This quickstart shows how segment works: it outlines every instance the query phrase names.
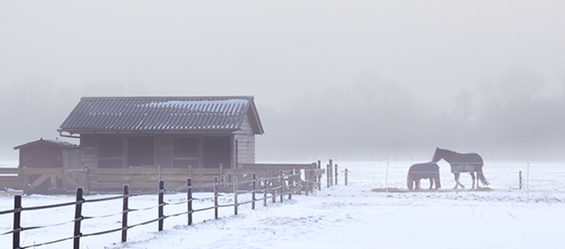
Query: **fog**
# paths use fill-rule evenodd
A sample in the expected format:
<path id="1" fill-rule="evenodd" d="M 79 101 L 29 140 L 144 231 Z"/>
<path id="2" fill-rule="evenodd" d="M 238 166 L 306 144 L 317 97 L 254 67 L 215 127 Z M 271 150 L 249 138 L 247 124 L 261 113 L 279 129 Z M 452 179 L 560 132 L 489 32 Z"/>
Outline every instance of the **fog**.
<path id="1" fill-rule="evenodd" d="M 565 2 L 561 1 L 239 1 L 200 2 L 100 1 L 89 3 L 70 1 L 0 1 L 0 159 L 15 160 L 18 154 L 12 147 L 38 139 L 58 137 L 56 130 L 82 96 L 154 96 L 253 95 L 266 133 L 257 137 L 257 157 L 259 161 L 280 161 L 321 159 L 430 160 L 435 147 L 479 152 L 488 160 L 565 160 L 565 14 Z"/>

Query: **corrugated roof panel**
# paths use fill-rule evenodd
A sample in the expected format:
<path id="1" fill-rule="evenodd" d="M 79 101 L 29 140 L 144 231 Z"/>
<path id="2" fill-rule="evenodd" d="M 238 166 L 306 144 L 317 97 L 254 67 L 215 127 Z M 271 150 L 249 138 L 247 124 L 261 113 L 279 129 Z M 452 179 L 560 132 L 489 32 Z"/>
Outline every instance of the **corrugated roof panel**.
<path id="1" fill-rule="evenodd" d="M 66 131 L 72 133 L 96 131 L 190 131 L 236 130 L 240 128 L 241 123 L 250 105 L 253 105 L 253 97 L 245 96 L 243 97 L 95 97 L 83 98 L 59 128 L 59 131 Z M 262 127 L 258 132 L 262 133 Z"/>

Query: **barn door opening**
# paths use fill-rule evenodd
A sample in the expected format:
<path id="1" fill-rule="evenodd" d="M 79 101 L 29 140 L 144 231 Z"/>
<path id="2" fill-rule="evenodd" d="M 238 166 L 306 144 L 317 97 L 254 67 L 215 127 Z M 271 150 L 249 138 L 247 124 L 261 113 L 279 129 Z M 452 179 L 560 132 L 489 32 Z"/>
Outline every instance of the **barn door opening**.
<path id="1" fill-rule="evenodd" d="M 154 137 L 128 137 L 128 151 L 127 149 L 128 154 L 127 159 L 128 157 L 128 166 L 153 166 L 155 163 L 155 154 Z"/>
<path id="2" fill-rule="evenodd" d="M 230 160 L 231 162 L 231 146 L 230 142 L 231 140 L 229 136 L 225 137 L 216 137 L 203 137 L 203 163 L 205 168 L 218 168 L 221 162 L 224 168 L 231 168 Z"/>
<path id="3" fill-rule="evenodd" d="M 187 168 L 190 166 L 196 168 L 200 167 L 200 137 L 178 137 L 174 139 L 173 158 L 173 168 Z"/>

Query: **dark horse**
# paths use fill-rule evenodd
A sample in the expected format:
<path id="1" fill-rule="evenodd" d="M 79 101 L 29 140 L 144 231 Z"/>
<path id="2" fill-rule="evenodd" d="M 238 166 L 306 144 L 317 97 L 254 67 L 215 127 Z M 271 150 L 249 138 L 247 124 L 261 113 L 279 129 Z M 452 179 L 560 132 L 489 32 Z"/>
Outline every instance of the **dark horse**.
<path id="1" fill-rule="evenodd" d="M 459 182 L 459 178 L 460 172 L 469 172 L 472 178 L 472 189 L 476 188 L 475 187 L 475 172 L 478 179 L 485 185 L 489 184 L 484 175 L 482 169 L 483 165 L 483 159 L 479 154 L 475 153 L 471 153 L 463 154 L 448 150 L 439 148 L 437 148 L 433 156 L 432 162 L 439 162 L 442 158 L 449 163 L 451 167 L 451 171 L 454 175 L 456 183 L 454 189 L 457 189 L 460 185 L 464 190 L 464 185 Z M 478 180 L 476 186 L 478 189 L 479 187 Z"/>
<path id="2" fill-rule="evenodd" d="M 432 189 L 435 181 L 435 189 L 441 188 L 439 173 L 439 168 L 437 164 L 433 162 L 428 162 L 430 163 L 425 163 L 415 164 L 410 167 L 408 172 L 407 179 L 407 185 L 410 191 L 414 188 L 414 184 L 416 190 L 420 190 L 420 180 L 429 178 L 430 184 L 430 189 Z"/>

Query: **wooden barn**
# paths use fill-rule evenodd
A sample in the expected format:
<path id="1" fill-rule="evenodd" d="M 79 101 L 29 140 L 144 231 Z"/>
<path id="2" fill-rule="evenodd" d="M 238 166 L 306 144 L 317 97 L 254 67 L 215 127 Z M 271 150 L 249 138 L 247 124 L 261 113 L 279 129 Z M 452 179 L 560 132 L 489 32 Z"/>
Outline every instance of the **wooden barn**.
<path id="1" fill-rule="evenodd" d="M 79 167 L 94 168 L 126 168 L 159 166 L 164 168 L 218 168 L 221 163 L 224 168 L 236 168 L 239 163 L 255 163 L 255 135 L 264 134 L 262 125 L 252 96 L 228 97 L 83 97 L 58 129 L 61 136 L 80 139 L 80 152 Z"/>

